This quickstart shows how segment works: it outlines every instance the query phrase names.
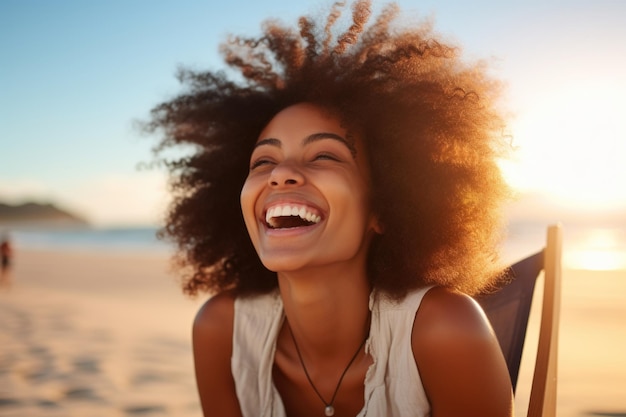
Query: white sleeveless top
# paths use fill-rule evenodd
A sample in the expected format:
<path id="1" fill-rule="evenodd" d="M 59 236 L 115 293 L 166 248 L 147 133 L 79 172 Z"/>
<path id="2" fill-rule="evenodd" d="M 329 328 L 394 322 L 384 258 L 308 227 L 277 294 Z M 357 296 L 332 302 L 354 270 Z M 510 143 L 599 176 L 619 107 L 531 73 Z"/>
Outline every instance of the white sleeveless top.
<path id="1" fill-rule="evenodd" d="M 409 293 L 401 302 L 396 302 L 382 295 L 373 293 L 370 297 L 371 323 L 370 334 L 366 344 L 366 351 L 374 359 L 367 372 L 364 384 L 364 407 L 356 417 L 430 417 L 430 408 L 412 352 L 411 335 L 415 316 L 424 295 L 430 287 Z M 270 294 L 246 298 L 238 298 L 235 302 L 235 309 L 231 368 L 243 417 L 286 417 L 282 400 L 272 380 L 272 374 L 277 336 L 284 320 L 282 301 L 277 291 Z"/>

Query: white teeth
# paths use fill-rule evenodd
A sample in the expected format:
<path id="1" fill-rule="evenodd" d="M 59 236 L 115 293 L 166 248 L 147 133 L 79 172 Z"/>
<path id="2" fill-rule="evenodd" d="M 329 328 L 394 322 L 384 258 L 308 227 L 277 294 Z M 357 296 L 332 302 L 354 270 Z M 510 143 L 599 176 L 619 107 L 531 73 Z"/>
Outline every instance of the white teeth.
<path id="1" fill-rule="evenodd" d="M 278 217 L 297 216 L 308 221 L 313 223 L 317 223 L 321 221 L 321 216 L 309 211 L 305 206 L 301 206 L 279 205 L 280 206 L 275 206 L 267 210 L 266 215 L 266 221 L 270 226 L 275 227 L 276 223 L 275 223 L 274 219 Z"/>

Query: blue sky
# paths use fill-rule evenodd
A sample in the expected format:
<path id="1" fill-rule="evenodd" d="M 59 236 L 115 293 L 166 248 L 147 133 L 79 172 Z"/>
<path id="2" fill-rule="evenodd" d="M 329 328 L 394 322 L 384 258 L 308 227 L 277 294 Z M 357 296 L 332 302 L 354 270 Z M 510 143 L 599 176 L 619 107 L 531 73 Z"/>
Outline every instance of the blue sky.
<path id="1" fill-rule="evenodd" d="M 258 34 L 262 20 L 278 16 L 286 23 L 294 23 L 298 15 L 313 13 L 329 1 L 252 0 L 112 1 L 90 2 L 84 1 L 0 0 L 0 201 L 18 202 L 24 200 L 51 201 L 82 214 L 99 225 L 156 223 L 167 200 L 162 171 L 139 171 L 136 165 L 151 158 L 150 149 L 156 140 L 139 134 L 132 121 L 147 117 L 150 107 L 176 93 L 178 88 L 174 75 L 179 64 L 200 68 L 222 68 L 217 49 L 228 33 Z M 521 150 L 515 160 L 504 167 L 512 183 L 524 192 L 544 192 L 566 205 L 626 206 L 626 134 L 622 102 L 626 92 L 626 4 L 621 0 L 556 1 L 529 0 L 524 2 L 443 0 L 435 1 L 402 0 L 398 2 L 407 18 L 434 17 L 436 30 L 461 45 L 469 58 L 490 58 L 494 74 L 508 83 L 507 104 L 514 115 L 509 128 Z M 375 10 L 383 3 L 374 1 Z"/>

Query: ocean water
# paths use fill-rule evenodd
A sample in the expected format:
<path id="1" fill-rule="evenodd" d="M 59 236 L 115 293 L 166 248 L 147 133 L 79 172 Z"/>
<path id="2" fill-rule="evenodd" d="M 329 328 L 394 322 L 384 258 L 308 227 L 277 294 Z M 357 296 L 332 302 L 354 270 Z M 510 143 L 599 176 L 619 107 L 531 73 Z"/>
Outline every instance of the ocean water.
<path id="1" fill-rule="evenodd" d="M 626 225 L 616 224 L 607 225 L 569 222 L 562 224 L 563 236 L 563 251 L 562 256 L 563 266 L 567 268 L 589 270 L 626 270 Z M 527 222 L 513 222 L 508 227 L 506 238 L 501 252 L 503 260 L 511 262 L 541 250 L 546 241 L 547 224 Z"/>
<path id="2" fill-rule="evenodd" d="M 134 253 L 172 254 L 175 246 L 170 242 L 159 240 L 156 235 L 158 229 L 154 227 L 129 227 L 125 228 L 103 228 L 68 230 L 27 230 L 9 232 L 16 250 L 23 249 L 107 251 Z M 587 224 L 571 224 L 563 224 L 563 263 L 565 267 L 592 270 L 626 270 L 626 225 L 600 226 L 591 226 Z M 547 224 L 527 222 L 513 222 L 507 227 L 506 236 L 501 252 L 503 261 L 512 262 L 541 250 L 545 244 Z"/>
<path id="3" fill-rule="evenodd" d="M 10 237 L 15 248 L 47 250 L 96 251 L 103 251 L 137 253 L 147 253 L 162 254 L 171 253 L 174 249 L 173 244 L 158 239 L 156 235 L 159 228 L 153 227 L 122 227 L 118 228 L 93 228 L 58 230 L 19 230 L 10 232 Z"/>

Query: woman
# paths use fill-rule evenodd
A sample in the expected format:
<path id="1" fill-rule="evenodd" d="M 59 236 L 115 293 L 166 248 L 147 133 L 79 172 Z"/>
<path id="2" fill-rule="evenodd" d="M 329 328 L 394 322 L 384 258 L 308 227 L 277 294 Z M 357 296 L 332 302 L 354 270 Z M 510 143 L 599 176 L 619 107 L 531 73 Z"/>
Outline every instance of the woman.
<path id="1" fill-rule="evenodd" d="M 358 1 L 352 6 L 352 20 L 347 31 L 336 36 L 342 5 L 336 4 L 322 26 L 309 18 L 300 18 L 298 32 L 269 21 L 259 39 L 232 38 L 222 49 L 227 63 L 242 73 L 244 82 L 230 82 L 223 73 L 181 72 L 190 90 L 154 109 L 150 130 L 161 129 L 166 135 L 158 150 L 180 144 L 196 144 L 195 154 L 170 163 L 175 197 L 164 233 L 179 242 L 181 265 L 188 267 L 183 289 L 192 295 L 204 291 L 214 294 L 198 312 L 193 331 L 194 357 L 199 394 L 205 416 L 512 416 L 511 384 L 499 346 L 479 306 L 468 296 L 489 287 L 497 277 L 495 259 L 499 226 L 499 204 L 507 193 L 495 160 L 500 155 L 502 122 L 494 104 L 497 87 L 481 66 L 462 63 L 455 49 L 436 41 L 426 25 L 405 29 L 392 25 L 398 8 L 389 5 L 369 26 L 370 2 Z"/>

